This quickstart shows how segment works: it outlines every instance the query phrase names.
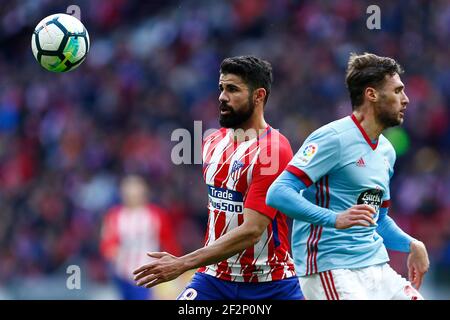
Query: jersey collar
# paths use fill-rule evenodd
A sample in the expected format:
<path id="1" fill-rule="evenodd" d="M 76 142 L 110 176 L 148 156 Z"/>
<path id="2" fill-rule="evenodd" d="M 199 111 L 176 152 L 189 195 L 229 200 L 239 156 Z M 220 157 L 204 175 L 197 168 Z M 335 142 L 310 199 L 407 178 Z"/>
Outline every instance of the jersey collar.
<path id="1" fill-rule="evenodd" d="M 366 132 L 357 119 L 354 114 L 351 114 L 351 118 L 362 134 L 364 138 L 371 148 L 374 150 L 377 148 L 378 142 L 379 139 L 378 138 L 374 144 L 369 137 Z"/>
<path id="2" fill-rule="evenodd" d="M 271 133 L 272 127 L 268 124 L 266 127 L 259 136 L 257 136 L 249 140 L 238 142 L 236 140 L 233 136 L 233 130 L 227 130 L 231 141 L 232 141 L 235 143 L 247 142 L 251 140 L 252 141 L 259 141 L 265 138 Z"/>

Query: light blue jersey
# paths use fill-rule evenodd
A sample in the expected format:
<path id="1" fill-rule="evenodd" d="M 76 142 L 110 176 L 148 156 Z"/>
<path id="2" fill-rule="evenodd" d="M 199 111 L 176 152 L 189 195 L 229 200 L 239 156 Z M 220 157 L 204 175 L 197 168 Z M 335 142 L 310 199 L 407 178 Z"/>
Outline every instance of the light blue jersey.
<path id="1" fill-rule="evenodd" d="M 298 275 L 308 275 L 333 269 L 346 269 L 359 268 L 383 263 L 389 261 L 388 255 L 382 238 L 378 232 L 389 229 L 389 233 L 398 235 L 395 242 L 402 242 L 398 250 L 408 251 L 411 238 L 400 230 L 390 218 L 386 216 L 387 210 L 382 208 L 388 207 L 390 198 L 389 183 L 394 170 L 395 151 L 390 143 L 382 134 L 376 142 L 372 142 L 354 116 L 349 116 L 323 126 L 311 134 L 289 164 L 284 174 L 293 174 L 303 182 L 306 187 L 302 195 L 310 204 L 303 204 L 297 199 L 291 203 L 287 197 L 288 193 L 274 185 L 269 189 L 268 203 L 294 218 L 292 234 L 292 251 Z M 356 226 L 338 231 L 334 226 L 336 214 L 346 210 L 356 204 L 368 204 L 374 207 L 377 213 L 374 218 L 377 223 L 382 211 L 383 228 L 379 228 L 378 224 L 368 227 Z M 327 209 L 317 212 L 317 205 Z"/>

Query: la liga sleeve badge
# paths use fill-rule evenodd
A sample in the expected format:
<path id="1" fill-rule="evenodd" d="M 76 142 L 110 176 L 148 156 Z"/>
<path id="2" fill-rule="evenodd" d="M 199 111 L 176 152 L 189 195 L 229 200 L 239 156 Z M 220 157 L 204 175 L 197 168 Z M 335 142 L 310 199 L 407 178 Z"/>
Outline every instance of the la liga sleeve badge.
<path id="1" fill-rule="evenodd" d="M 315 143 L 308 143 L 302 147 L 297 157 L 298 163 L 298 165 L 302 166 L 306 166 L 314 157 L 317 154 L 318 150 L 318 145 Z"/>

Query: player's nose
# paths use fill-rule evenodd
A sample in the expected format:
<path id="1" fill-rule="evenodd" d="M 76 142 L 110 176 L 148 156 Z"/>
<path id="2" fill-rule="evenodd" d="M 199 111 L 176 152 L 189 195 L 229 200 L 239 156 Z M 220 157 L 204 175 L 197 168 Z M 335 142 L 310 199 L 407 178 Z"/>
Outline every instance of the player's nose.
<path id="1" fill-rule="evenodd" d="M 407 95 L 405 94 L 407 93 L 403 93 L 402 104 L 402 105 L 407 106 L 405 105 L 409 104 L 409 99 Z"/>
<path id="2" fill-rule="evenodd" d="M 229 100 L 229 98 L 224 89 L 222 92 L 221 90 L 221 92 L 218 99 L 219 99 L 220 102 L 228 102 Z"/>

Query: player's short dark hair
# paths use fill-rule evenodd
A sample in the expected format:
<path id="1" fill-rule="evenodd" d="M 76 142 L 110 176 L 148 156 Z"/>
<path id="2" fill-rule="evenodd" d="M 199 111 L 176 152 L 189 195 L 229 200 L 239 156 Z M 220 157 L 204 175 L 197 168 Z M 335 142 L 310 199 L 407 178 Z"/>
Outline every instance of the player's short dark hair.
<path id="1" fill-rule="evenodd" d="M 266 91 L 265 104 L 267 102 L 270 92 L 273 79 L 272 71 L 272 67 L 270 63 L 254 56 L 239 56 L 235 57 L 230 57 L 223 60 L 220 66 L 220 74 L 234 74 L 240 76 L 247 85 L 248 85 L 251 92 L 259 88 L 264 88 Z"/>
<path id="2" fill-rule="evenodd" d="M 351 53 L 348 63 L 345 80 L 350 96 L 353 111 L 363 104 L 364 98 L 364 92 L 367 87 L 371 87 L 378 88 L 384 84 L 386 74 L 392 76 L 396 73 L 400 74 L 404 72 L 402 67 L 393 59 L 388 57 L 381 57 L 371 53 L 366 53 L 359 55 Z"/>

